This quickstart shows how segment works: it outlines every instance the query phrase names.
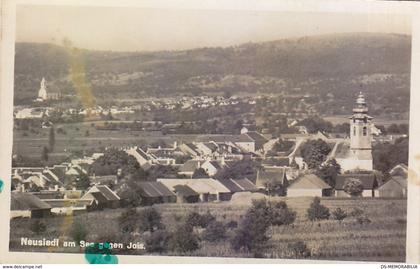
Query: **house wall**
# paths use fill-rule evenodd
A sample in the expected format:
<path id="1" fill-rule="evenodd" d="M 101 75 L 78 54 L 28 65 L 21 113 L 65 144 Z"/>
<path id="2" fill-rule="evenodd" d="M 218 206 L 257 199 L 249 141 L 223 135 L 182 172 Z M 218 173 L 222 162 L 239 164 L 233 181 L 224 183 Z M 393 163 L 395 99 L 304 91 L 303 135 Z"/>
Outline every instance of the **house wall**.
<path id="1" fill-rule="evenodd" d="M 362 197 L 374 197 L 374 191 L 372 190 L 363 190 L 362 195 Z"/>
<path id="2" fill-rule="evenodd" d="M 310 197 L 316 197 L 314 196 L 322 197 L 322 189 L 302 189 L 288 188 L 287 191 L 287 197 L 303 197 L 301 196 Z"/>
<path id="3" fill-rule="evenodd" d="M 31 211 L 27 210 L 11 210 L 10 212 L 10 216 L 11 220 L 13 218 L 22 217 L 26 217 L 30 218 L 31 216 Z"/>
<path id="4" fill-rule="evenodd" d="M 350 195 L 343 190 L 336 190 L 335 193 L 335 197 L 351 197 L 351 195 Z M 363 190 L 362 194 L 359 196 L 364 197 L 374 197 L 375 195 L 373 190 Z"/>
<path id="5" fill-rule="evenodd" d="M 37 210 L 32 210 L 31 213 L 31 218 L 42 218 L 47 217 L 51 215 L 51 209 L 41 209 Z"/>
<path id="6" fill-rule="evenodd" d="M 72 215 L 76 214 L 76 210 L 79 213 L 87 211 L 85 206 L 83 207 L 59 207 L 53 208 L 51 209 L 51 213 L 58 215 Z"/>
<path id="7" fill-rule="evenodd" d="M 213 176 L 217 173 L 217 169 L 209 162 L 208 161 L 204 163 L 201 166 L 201 168 L 203 168 L 209 176 Z"/>
<path id="8" fill-rule="evenodd" d="M 397 183 L 391 180 L 392 181 L 389 181 L 383 185 L 376 191 L 376 195 L 379 197 L 395 197 L 402 198 L 407 197 L 407 190 Z"/>
<path id="9" fill-rule="evenodd" d="M 342 159 L 338 158 L 336 160 L 338 164 L 340 164 L 342 171 L 355 170 L 357 169 L 362 170 L 367 170 L 372 171 L 373 169 L 373 164 L 372 159 L 368 160 L 347 159 Z"/>
<path id="10" fill-rule="evenodd" d="M 250 152 L 255 152 L 255 142 L 237 142 L 236 145 L 245 151 Z"/>

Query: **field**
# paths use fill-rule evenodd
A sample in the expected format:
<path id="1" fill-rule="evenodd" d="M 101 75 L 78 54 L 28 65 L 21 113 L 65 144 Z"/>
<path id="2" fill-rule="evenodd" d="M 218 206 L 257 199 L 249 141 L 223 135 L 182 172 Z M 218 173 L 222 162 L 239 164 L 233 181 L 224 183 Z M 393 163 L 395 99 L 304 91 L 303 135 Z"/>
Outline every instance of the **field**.
<path id="1" fill-rule="evenodd" d="M 91 124 L 94 122 L 81 122 L 83 123 L 66 124 L 62 124 L 55 126 L 56 133 L 54 150 L 49 153 L 49 161 L 48 165 L 60 163 L 76 152 L 103 152 L 106 147 L 125 147 L 143 144 L 148 144 L 160 141 L 163 141 L 170 146 L 175 141 L 182 141 L 189 142 L 195 139 L 197 135 L 165 135 L 158 131 L 139 131 L 117 130 L 98 130 Z M 48 147 L 49 143 L 49 128 L 43 129 L 39 128 L 37 133 L 28 132 L 28 131 L 15 130 L 13 136 L 13 154 L 17 154 L 26 158 L 35 160 L 36 163 L 41 159 L 43 147 Z M 65 134 L 57 132 L 58 128 L 64 130 Z"/>
<path id="2" fill-rule="evenodd" d="M 297 212 L 297 218 L 294 224 L 287 226 L 272 226 L 267 233 L 270 237 L 269 246 L 265 253 L 265 258 L 292 258 L 287 250 L 288 243 L 300 240 L 306 243 L 311 252 L 311 259 L 336 260 L 387 261 L 403 262 L 405 258 L 406 220 L 406 200 L 400 199 L 340 199 L 328 198 L 322 199 L 321 203 L 328 207 L 331 211 L 338 207 L 348 212 L 358 208 L 364 211 L 363 215 L 371 221 L 361 224 L 355 217 L 348 217 L 341 222 L 332 219 L 315 222 L 307 221 L 306 216 L 306 210 L 311 202 L 311 198 L 270 198 L 274 200 L 285 200 L 288 206 Z M 20 237 L 39 238 L 58 238 L 71 240 L 70 232 L 74 223 L 81 223 L 87 231 L 87 236 L 86 240 L 92 242 L 105 239 L 114 242 L 144 242 L 141 234 L 134 235 L 122 233 L 119 227 L 118 218 L 125 209 L 109 209 L 107 210 L 85 213 L 77 216 L 55 217 L 43 220 L 46 225 L 46 230 L 38 234 L 31 232 L 29 228 L 34 220 L 26 219 L 11 219 L 11 232 L 10 247 L 11 251 L 26 251 L 83 252 L 80 248 L 33 248 L 20 246 Z M 184 219 L 188 212 L 196 211 L 202 213 L 209 211 L 216 219 L 226 223 L 232 220 L 240 223 L 249 205 L 241 203 L 223 202 L 221 203 L 184 204 L 162 204 L 153 206 L 161 213 L 164 224 L 169 231 L 173 231 Z M 237 253 L 231 247 L 228 239 L 218 243 L 212 243 L 202 240 L 198 250 L 186 253 L 164 253 L 160 255 L 178 255 L 220 257 L 252 257 L 250 253 Z M 139 250 L 116 250 L 116 254 L 140 255 L 145 253 Z M 234 233 L 234 229 L 227 231 L 230 236 Z"/>

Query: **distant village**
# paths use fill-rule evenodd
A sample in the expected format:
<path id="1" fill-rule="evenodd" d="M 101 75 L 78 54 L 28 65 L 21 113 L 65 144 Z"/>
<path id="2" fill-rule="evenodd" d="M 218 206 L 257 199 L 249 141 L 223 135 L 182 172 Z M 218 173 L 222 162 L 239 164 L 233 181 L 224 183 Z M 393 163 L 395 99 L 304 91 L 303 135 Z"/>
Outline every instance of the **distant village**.
<path id="1" fill-rule="evenodd" d="M 399 137 L 384 136 L 374 124 L 374 119 L 369 115 L 368 104 L 362 92 L 356 98 L 351 118 L 347 119 L 350 125 L 350 133 L 330 133 L 320 132 L 312 134 L 307 131 L 305 126 L 297 126 L 297 121 L 290 121 L 291 125 L 296 126 L 299 131 L 295 133 L 283 134 L 276 138 L 270 134 L 256 131 L 255 125 L 243 124 L 240 134 L 200 134 L 195 141 L 189 142 L 176 141 L 171 145 L 162 146 L 142 145 L 134 146 L 130 145 L 106 150 L 47 167 L 12 167 L 11 218 L 77 214 L 89 211 L 132 206 L 133 199 L 137 205 L 151 205 L 157 203 L 187 203 L 230 202 L 244 197 L 255 199 L 272 196 L 301 197 L 333 197 L 338 198 L 361 197 L 406 197 L 408 166 L 402 163 L 396 165 L 385 175 L 375 170 L 373 164 L 372 145 L 373 141 L 393 141 Z M 228 106 L 238 101 L 233 98 L 192 97 L 183 99 L 177 103 L 167 102 L 164 105 L 167 110 L 179 106 L 186 109 L 193 106 L 201 107 L 217 105 Z M 134 113 L 135 107 L 112 107 L 105 110 L 99 107 L 76 111 L 70 109 L 65 113 L 74 114 L 103 114 Z M 55 108 L 27 107 L 15 111 L 15 119 L 41 118 Z M 129 161 L 134 161 L 133 166 L 122 165 L 113 169 L 97 169 L 99 162 L 104 166 L 112 161 L 112 152 L 122 154 Z M 36 103 L 60 99 L 61 95 L 48 93 L 43 78 Z M 157 178 L 142 180 L 139 171 L 147 173 L 157 167 L 169 172 L 158 173 Z M 43 127 L 50 128 L 49 123 L 43 123 Z M 252 105 L 255 101 L 251 98 L 247 102 Z M 152 106 L 160 106 L 164 104 L 153 103 Z M 136 171 L 126 171 L 134 166 Z"/>

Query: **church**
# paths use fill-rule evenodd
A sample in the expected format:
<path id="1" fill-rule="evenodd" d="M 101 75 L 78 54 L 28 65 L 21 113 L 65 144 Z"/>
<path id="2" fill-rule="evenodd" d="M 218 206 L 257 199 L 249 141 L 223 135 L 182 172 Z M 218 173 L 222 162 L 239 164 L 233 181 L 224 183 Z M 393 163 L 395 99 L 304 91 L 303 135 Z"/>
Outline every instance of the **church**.
<path id="1" fill-rule="evenodd" d="M 351 170 L 364 170 L 373 171 L 372 144 L 373 136 L 376 128 L 372 122 L 373 118 L 368 115 L 368 109 L 365 97 L 362 93 L 359 93 L 354 107 L 352 116 L 349 118 L 350 128 L 349 138 L 332 138 L 327 134 L 319 132 L 313 135 L 307 135 L 300 138 L 296 138 L 296 144 L 294 149 L 288 157 L 289 159 L 289 164 L 296 163 L 300 168 L 305 169 L 307 167 L 303 160 L 302 151 L 301 149 L 307 140 L 315 140 L 320 139 L 326 142 L 332 149 L 326 160 L 335 159 L 340 166 L 343 172 Z"/>
<path id="2" fill-rule="evenodd" d="M 44 77 L 43 77 L 40 84 L 40 88 L 38 92 L 38 96 L 36 100 L 34 101 L 39 102 L 43 102 L 49 100 L 57 100 L 61 97 L 59 93 L 51 92 L 47 92 L 46 81 Z"/>
<path id="3" fill-rule="evenodd" d="M 353 109 L 353 115 L 349 118 L 350 122 L 350 139 L 346 139 L 342 141 L 338 141 L 335 145 L 328 157 L 328 159 L 336 158 L 336 160 L 344 171 L 351 170 L 373 170 L 372 145 L 372 129 L 373 131 L 372 117 L 368 115 L 368 107 L 364 96 L 361 92 L 357 98 L 355 106 Z"/>

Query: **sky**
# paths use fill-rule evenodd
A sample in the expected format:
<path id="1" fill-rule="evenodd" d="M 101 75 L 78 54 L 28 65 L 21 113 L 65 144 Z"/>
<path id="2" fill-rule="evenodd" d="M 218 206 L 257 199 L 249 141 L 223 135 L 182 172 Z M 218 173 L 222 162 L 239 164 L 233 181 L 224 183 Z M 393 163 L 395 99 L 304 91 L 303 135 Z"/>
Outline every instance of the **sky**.
<path id="1" fill-rule="evenodd" d="M 410 17 L 404 16 L 376 14 L 310 13 L 294 13 L 258 11 L 155 9 L 137 8 L 54 6 L 35 6 L 21 5 L 17 7 L 16 22 L 16 42 L 34 42 L 62 44 L 64 39 L 70 40 L 73 45 L 80 48 L 99 50 L 132 51 L 182 50 L 200 47 L 225 47 L 250 42 L 259 42 L 306 36 L 337 33 L 356 32 L 366 32 L 411 34 Z"/>

